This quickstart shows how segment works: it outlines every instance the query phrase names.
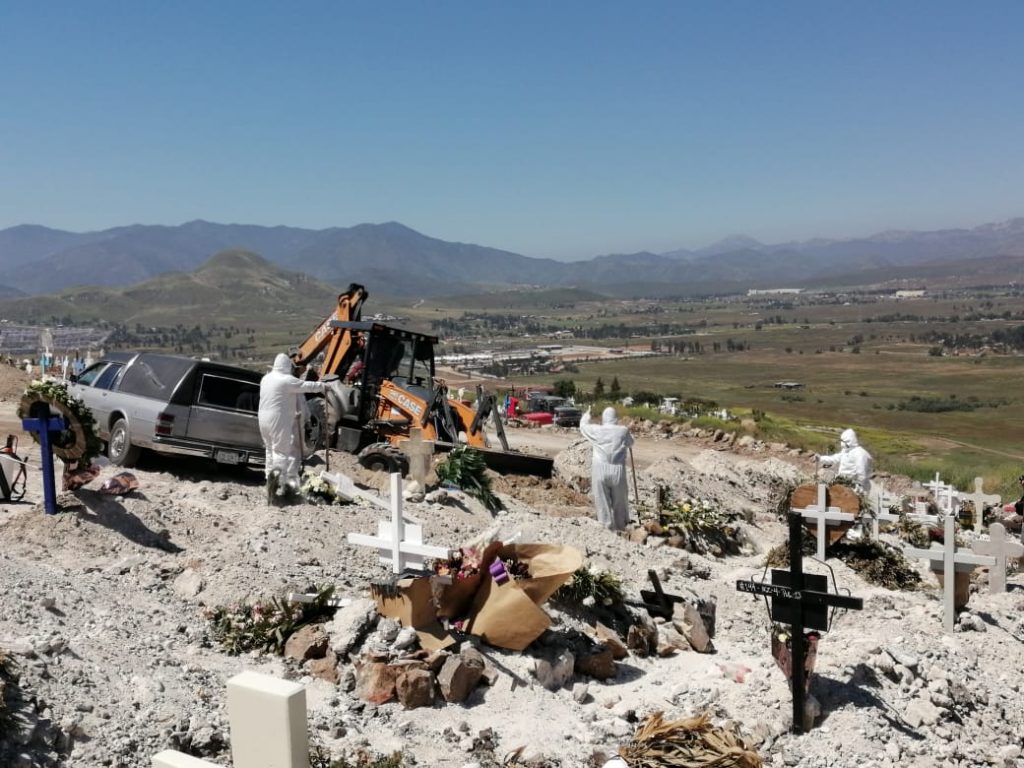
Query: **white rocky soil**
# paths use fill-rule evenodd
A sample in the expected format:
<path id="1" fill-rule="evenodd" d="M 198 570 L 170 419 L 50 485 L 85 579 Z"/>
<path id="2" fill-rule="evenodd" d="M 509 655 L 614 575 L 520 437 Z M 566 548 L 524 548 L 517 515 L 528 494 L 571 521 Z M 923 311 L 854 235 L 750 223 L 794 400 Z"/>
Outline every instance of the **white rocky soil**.
<path id="1" fill-rule="evenodd" d="M 374 706 L 355 697 L 350 661 L 340 660 L 337 684 L 312 676 L 307 663 L 270 655 L 227 656 L 212 639 L 203 608 L 331 584 L 341 597 L 366 598 L 369 584 L 389 575 L 370 551 L 347 544 L 347 532 L 373 533 L 382 513 L 369 505 L 267 507 L 259 475 L 227 472 L 199 462 L 148 458 L 136 472 L 141 490 L 119 500 L 85 489 L 61 496 L 62 515 L 43 515 L 37 471 L 27 503 L 0 507 L 0 648 L 12 654 L 21 678 L 9 693 L 15 722 L 0 734 L 0 766 L 145 766 L 160 749 L 177 748 L 229 766 L 224 682 L 242 670 L 254 670 L 306 682 L 312 740 L 337 756 L 363 746 L 381 754 L 403 749 L 420 766 L 494 765 L 515 748 L 536 765 L 599 766 L 651 711 L 664 710 L 671 718 L 709 710 L 717 721 L 734 720 L 768 765 L 888 767 L 1024 766 L 1021 750 L 1024 727 L 1024 577 L 1011 575 L 1007 594 L 989 595 L 983 583 L 953 635 L 942 632 L 939 594 L 929 573 L 921 592 L 894 592 L 868 584 L 841 562 L 830 560 L 840 587 L 864 599 L 864 611 L 842 614 L 821 642 L 811 692 L 824 710 L 813 732 L 792 736 L 788 687 L 770 654 L 764 603 L 736 591 L 736 580 L 761 575 L 765 552 L 786 536 L 773 510 L 780 490 L 808 477 L 799 457 L 757 445 L 726 448 L 721 440 L 676 435 L 659 438 L 662 447 L 640 472 L 641 497 L 650 499 L 657 484 L 747 516 L 742 526 L 749 553 L 726 558 L 704 557 L 668 547 L 658 537 L 641 544 L 603 529 L 587 515 L 585 447 L 572 445 L 558 459 L 559 478 L 548 482 L 512 479 L 498 483 L 506 509 L 494 515 L 455 493 L 455 504 L 407 504 L 408 512 L 423 521 L 426 542 L 454 546 L 495 525 L 519 540 L 567 544 L 583 550 L 587 563 L 619 573 L 634 598 L 654 568 L 668 592 L 717 601 L 715 653 L 681 651 L 665 658 L 628 656 L 607 682 L 579 677 L 553 692 L 538 684 L 534 661 L 562 630 L 583 625 L 549 604 L 556 631 L 522 654 L 474 643 L 493 672 L 491 684 L 476 688 L 465 702 L 407 710 L 395 702 Z M 384 623 L 367 643 L 396 643 L 394 630 Z M 108 466 L 94 487 L 115 471 Z"/>

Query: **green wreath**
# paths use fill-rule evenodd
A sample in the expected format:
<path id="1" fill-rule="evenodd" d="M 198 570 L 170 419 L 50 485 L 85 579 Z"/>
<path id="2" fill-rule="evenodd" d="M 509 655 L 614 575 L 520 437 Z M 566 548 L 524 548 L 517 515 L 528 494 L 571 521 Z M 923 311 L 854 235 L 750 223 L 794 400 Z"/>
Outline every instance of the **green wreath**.
<path id="1" fill-rule="evenodd" d="M 51 415 L 59 415 L 64 419 L 66 426 L 52 441 L 54 454 L 66 462 L 77 462 L 79 466 L 89 466 L 102 451 L 102 443 L 98 435 L 96 422 L 90 409 L 78 398 L 70 394 L 65 383 L 54 381 L 33 381 L 25 391 L 21 399 L 17 412 L 20 419 L 33 418 L 45 418 Z M 33 439 L 39 443 L 39 435 L 33 431 Z"/>

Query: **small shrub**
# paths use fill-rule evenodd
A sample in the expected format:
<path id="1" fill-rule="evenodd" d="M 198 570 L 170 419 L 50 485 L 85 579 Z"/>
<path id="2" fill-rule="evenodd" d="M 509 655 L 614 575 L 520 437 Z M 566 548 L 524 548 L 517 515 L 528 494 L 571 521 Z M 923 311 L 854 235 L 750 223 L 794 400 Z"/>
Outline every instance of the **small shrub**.
<path id="1" fill-rule="evenodd" d="M 313 603 L 292 603 L 276 597 L 247 604 L 213 607 L 206 612 L 206 617 L 211 623 L 211 635 L 229 654 L 236 655 L 254 650 L 282 654 L 287 639 L 301 627 L 332 614 L 334 609 L 328 605 L 333 594 L 334 587 L 327 587 L 318 591 Z"/>
<path id="2" fill-rule="evenodd" d="M 918 548 L 927 548 L 930 544 L 930 536 L 927 529 L 921 524 L 909 517 L 906 513 L 901 511 L 899 520 L 895 526 L 897 535 L 900 539 Z"/>
<path id="3" fill-rule="evenodd" d="M 491 480 L 486 471 L 486 465 L 482 453 L 466 446 L 459 446 L 452 450 L 445 461 L 441 462 L 436 468 L 437 477 L 442 484 L 448 483 L 459 488 L 480 501 L 490 510 L 500 509 L 500 502 L 491 489 Z"/>

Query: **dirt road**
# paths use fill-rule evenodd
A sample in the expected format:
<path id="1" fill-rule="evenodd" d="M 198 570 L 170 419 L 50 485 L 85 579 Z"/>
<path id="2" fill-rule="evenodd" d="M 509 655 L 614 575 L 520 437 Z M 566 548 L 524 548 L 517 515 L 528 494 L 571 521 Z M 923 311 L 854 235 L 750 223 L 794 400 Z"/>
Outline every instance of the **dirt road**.
<path id="1" fill-rule="evenodd" d="M 526 452 L 550 456 L 554 456 L 576 441 L 582 438 L 578 430 L 550 428 L 506 428 L 506 435 L 512 448 Z M 633 451 L 637 467 L 644 468 L 665 457 L 674 456 L 685 459 L 694 457 L 708 447 L 695 442 L 691 443 L 678 440 L 670 441 L 643 436 L 636 436 Z M 492 434 L 488 436 L 492 445 L 499 445 L 497 436 Z"/>

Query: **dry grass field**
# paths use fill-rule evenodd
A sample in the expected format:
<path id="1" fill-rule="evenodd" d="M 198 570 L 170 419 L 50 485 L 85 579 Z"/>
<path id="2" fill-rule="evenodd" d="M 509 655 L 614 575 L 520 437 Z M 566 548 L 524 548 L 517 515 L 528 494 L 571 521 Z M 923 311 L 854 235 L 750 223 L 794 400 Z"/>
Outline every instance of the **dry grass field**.
<path id="1" fill-rule="evenodd" d="M 586 342 L 604 345 L 650 348 L 652 339 L 643 332 L 652 323 L 688 327 L 693 333 L 671 337 L 676 341 L 697 342 L 706 352 L 639 359 L 582 363 L 574 373 L 516 378 L 514 384 L 548 383 L 570 377 L 583 392 L 592 392 L 598 377 L 607 385 L 616 377 L 624 393 L 646 390 L 660 394 L 710 399 L 743 415 L 762 410 L 767 416 L 759 424 L 760 433 L 819 451 L 835 446 L 840 428 L 855 425 L 881 468 L 925 478 L 937 472 L 963 485 L 979 475 L 1007 497 L 1017 490 L 1016 478 L 1024 469 L 1024 400 L 1018 383 L 1024 375 L 1024 355 L 991 353 L 933 354 L 934 342 L 922 338 L 931 333 L 980 334 L 1024 324 L 1024 300 L 1013 291 L 978 290 L 925 299 L 896 301 L 855 294 L 850 297 L 772 301 L 762 297 L 707 301 L 650 302 L 588 301 L 556 307 L 516 306 L 511 296 L 506 307 L 492 297 L 480 307 L 421 305 L 403 310 L 412 322 L 425 325 L 440 317 L 459 318 L 464 312 L 518 315 L 554 327 L 575 329 L 580 336 L 599 326 L 623 324 L 628 334 Z M 480 334 L 448 342 L 490 349 L 535 344 L 539 340 Z M 915 397 L 932 404 L 959 402 L 965 410 L 933 412 L 913 411 Z M 804 387 L 790 392 L 773 387 L 777 381 L 799 381 Z M 746 349 L 725 352 L 729 341 Z"/>

